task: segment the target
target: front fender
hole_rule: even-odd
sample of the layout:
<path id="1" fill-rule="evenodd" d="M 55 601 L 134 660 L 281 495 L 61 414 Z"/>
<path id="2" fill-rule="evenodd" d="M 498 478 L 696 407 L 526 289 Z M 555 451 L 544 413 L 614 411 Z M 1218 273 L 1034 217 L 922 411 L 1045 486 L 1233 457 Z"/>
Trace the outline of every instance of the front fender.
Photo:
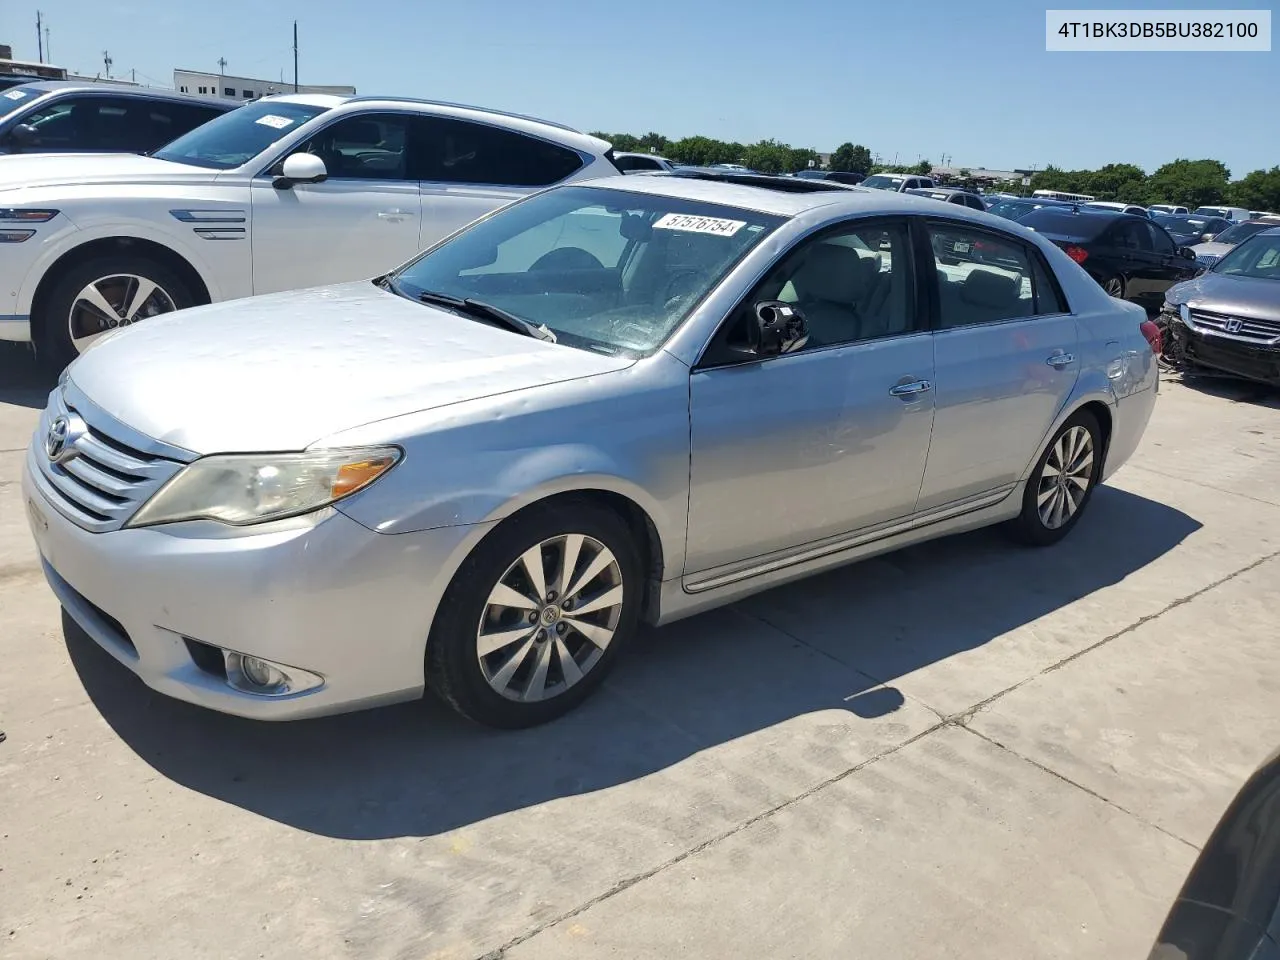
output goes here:
<path id="1" fill-rule="evenodd" d="M 145 219 L 116 219 L 109 223 L 100 222 L 82 226 L 77 221 L 72 221 L 78 229 L 63 236 L 43 250 L 39 259 L 27 273 L 18 293 L 18 313 L 29 314 L 37 290 L 44 277 L 57 261 L 76 249 L 94 241 L 116 238 L 145 240 L 166 247 L 185 260 L 199 275 L 214 303 L 226 297 L 226 292 L 209 262 L 179 232 L 164 230 Z"/>

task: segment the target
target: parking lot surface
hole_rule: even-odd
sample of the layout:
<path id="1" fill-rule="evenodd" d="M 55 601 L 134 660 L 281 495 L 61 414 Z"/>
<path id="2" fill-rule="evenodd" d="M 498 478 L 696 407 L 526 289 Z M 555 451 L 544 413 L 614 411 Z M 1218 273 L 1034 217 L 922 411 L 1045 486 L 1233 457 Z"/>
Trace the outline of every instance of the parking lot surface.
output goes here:
<path id="1" fill-rule="evenodd" d="M 432 701 L 317 721 L 268 726 L 218 715 L 154 695 L 60 616 L 27 532 L 18 480 L 26 443 L 50 385 L 19 350 L 0 350 L 0 657 L 0 954 L 13 958 L 352 958 L 986 957 L 1143 958 L 1199 847 L 1245 776 L 1280 743 L 1280 662 L 1273 618 L 1280 596 L 1280 399 L 1247 386 L 1167 382 L 1142 449 L 1096 497 L 1079 527 L 1059 547 L 1029 552 L 983 530 L 839 570 L 643 636 L 598 696 L 568 718 L 534 731 L 499 733 L 472 727 Z"/>

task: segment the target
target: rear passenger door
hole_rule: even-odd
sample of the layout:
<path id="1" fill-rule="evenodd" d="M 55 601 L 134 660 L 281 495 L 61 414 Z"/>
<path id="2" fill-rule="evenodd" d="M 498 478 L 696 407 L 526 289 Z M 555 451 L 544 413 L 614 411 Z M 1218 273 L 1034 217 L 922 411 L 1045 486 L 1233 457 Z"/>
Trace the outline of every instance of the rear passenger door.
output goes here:
<path id="1" fill-rule="evenodd" d="M 423 214 L 420 246 L 426 247 L 494 209 L 567 178 L 582 168 L 587 161 L 573 150 L 520 132 L 451 117 L 423 116 L 417 126 L 422 138 L 414 144 L 422 193 Z"/>
<path id="2" fill-rule="evenodd" d="M 922 513 L 967 502 L 975 508 L 1009 490 L 1018 481 L 1074 387 L 1078 373 L 1076 324 L 1038 251 L 1018 239 L 963 223 L 932 219 L 924 223 L 933 257 L 935 422 L 917 510 Z"/>

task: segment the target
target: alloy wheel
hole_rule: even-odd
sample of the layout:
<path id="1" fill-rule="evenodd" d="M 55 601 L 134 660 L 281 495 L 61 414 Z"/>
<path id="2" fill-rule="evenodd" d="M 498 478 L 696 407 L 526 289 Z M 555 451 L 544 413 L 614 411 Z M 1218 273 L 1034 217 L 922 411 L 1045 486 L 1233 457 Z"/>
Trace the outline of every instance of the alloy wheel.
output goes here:
<path id="1" fill-rule="evenodd" d="M 100 278 L 89 283 L 78 293 L 72 303 L 68 319 L 69 336 L 77 353 L 83 352 L 93 341 L 117 328 L 127 326 L 153 316 L 177 310 L 173 297 L 155 282 L 145 277 L 129 274 L 117 274 Z"/>
<path id="2" fill-rule="evenodd" d="M 612 641 L 623 611 L 624 587 L 621 568 L 615 555 L 599 540 L 580 534 L 567 534 L 547 539 L 527 549 L 501 576 L 488 595 L 476 634 L 476 652 L 486 681 L 498 693 L 508 699 L 532 703 L 557 697 L 583 679 L 596 665 Z"/>
<path id="3" fill-rule="evenodd" d="M 1104 291 L 1109 295 L 1116 298 L 1120 298 L 1123 293 L 1123 284 L 1119 277 L 1112 277 L 1105 282 L 1104 287 Z"/>
<path id="4" fill-rule="evenodd" d="M 1076 425 L 1065 431 L 1054 444 L 1041 472 L 1037 490 L 1037 509 L 1041 521 L 1047 529 L 1054 530 L 1069 522 L 1080 508 L 1091 484 L 1094 470 L 1094 443 L 1090 431 L 1083 426 Z"/>

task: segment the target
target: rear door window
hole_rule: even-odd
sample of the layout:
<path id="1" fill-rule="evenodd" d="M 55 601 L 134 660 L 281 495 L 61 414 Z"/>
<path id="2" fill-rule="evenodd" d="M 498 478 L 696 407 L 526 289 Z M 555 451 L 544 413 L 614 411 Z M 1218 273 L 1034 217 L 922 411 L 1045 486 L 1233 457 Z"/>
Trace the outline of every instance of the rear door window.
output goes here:
<path id="1" fill-rule="evenodd" d="M 928 224 L 938 291 L 938 321 L 940 330 L 1037 316 L 1033 253 L 1021 242 L 958 223 L 933 221 Z M 1044 312 L 1063 312 L 1056 300 L 1046 300 Z"/>
<path id="2" fill-rule="evenodd" d="M 567 178 L 583 166 L 583 157 L 568 148 L 513 131 L 447 117 L 417 117 L 414 122 L 414 148 L 417 179 L 430 182 L 527 187 L 548 186 Z"/>

